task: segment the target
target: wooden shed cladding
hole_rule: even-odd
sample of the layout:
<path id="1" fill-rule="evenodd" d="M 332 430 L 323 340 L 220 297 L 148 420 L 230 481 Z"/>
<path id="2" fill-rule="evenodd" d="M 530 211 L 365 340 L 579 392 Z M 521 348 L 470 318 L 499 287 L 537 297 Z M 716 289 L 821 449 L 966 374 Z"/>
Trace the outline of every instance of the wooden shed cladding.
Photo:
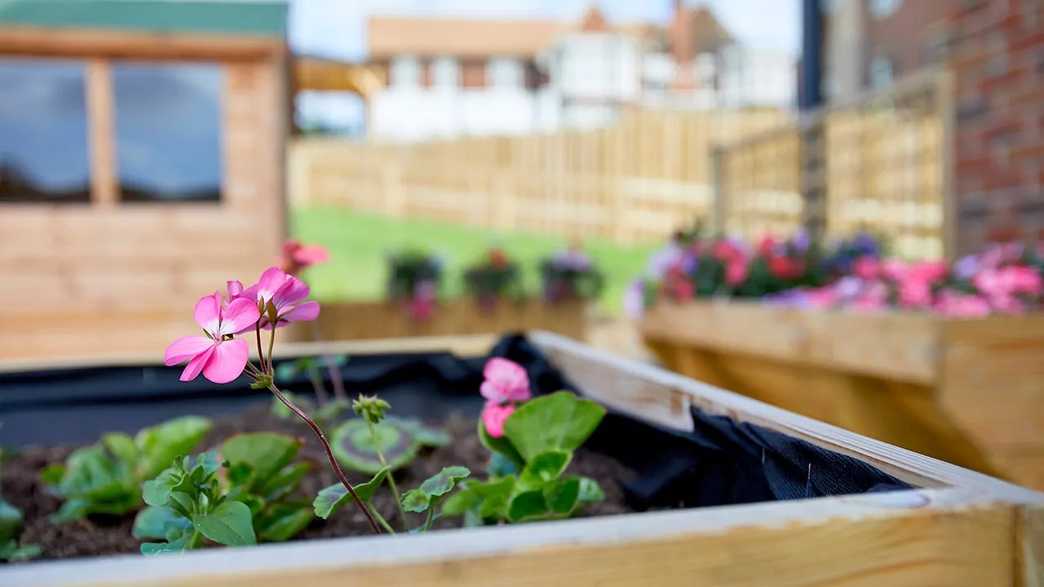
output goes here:
<path id="1" fill-rule="evenodd" d="M 85 64 L 92 191 L 89 203 L 0 202 L 0 270 L 5 275 L 0 290 L 0 304 L 15 311 L 6 328 L 0 330 L 0 358 L 64 356 L 154 349 L 160 354 L 171 333 L 191 334 L 197 330 L 192 320 L 192 305 L 203 293 L 224 287 L 226 278 L 253 279 L 277 258 L 280 242 L 285 238 L 284 149 L 287 121 L 286 45 L 281 39 L 242 39 L 204 35 L 182 35 L 64 30 L 39 31 L 34 45 L 29 28 L 0 28 L 0 58 L 38 56 L 77 60 Z M 121 199 L 113 122 L 119 105 L 112 100 L 112 88 L 98 87 L 99 81 L 111 83 L 113 68 L 126 60 L 137 62 L 159 61 L 165 64 L 204 63 L 220 71 L 220 199 L 210 202 L 176 201 L 127 202 Z"/>

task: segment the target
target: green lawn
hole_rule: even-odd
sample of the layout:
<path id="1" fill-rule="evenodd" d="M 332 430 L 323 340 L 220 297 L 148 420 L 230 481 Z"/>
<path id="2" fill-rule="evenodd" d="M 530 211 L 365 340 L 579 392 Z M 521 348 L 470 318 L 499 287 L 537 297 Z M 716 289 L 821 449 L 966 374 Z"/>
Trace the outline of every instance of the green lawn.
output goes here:
<path id="1" fill-rule="evenodd" d="M 489 246 L 500 246 L 512 257 L 523 264 L 526 291 L 539 292 L 538 264 L 540 259 L 567 245 L 566 239 L 548 235 L 515 232 L 509 233 L 435 221 L 394 219 L 337 207 L 310 207 L 292 210 L 292 235 L 303 242 L 323 244 L 331 251 L 331 261 L 308 270 L 305 276 L 312 286 L 315 296 L 321 300 L 354 299 L 378 299 L 383 297 L 386 254 L 406 246 L 422 246 L 444 258 L 447 271 L 442 290 L 447 296 L 461 293 L 461 275 L 463 268 L 474 263 Z M 585 248 L 608 279 L 600 305 L 614 314 L 621 312 L 624 289 L 642 271 L 648 256 L 659 244 L 624 246 L 601 239 L 585 241 Z"/>

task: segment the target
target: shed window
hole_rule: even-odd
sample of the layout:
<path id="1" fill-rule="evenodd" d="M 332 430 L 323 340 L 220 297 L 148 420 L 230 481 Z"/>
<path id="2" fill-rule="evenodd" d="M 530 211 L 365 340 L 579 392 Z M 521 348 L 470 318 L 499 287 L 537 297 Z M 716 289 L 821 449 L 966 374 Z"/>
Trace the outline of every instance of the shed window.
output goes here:
<path id="1" fill-rule="evenodd" d="M 222 177 L 221 120 L 222 70 L 217 64 L 113 62 L 112 74 L 115 103 L 115 128 L 118 178 L 123 201 L 215 201 L 220 198 Z"/>
<path id="2" fill-rule="evenodd" d="M 90 198 L 90 186 L 85 89 L 85 66 L 82 62 L 48 59 L 0 58 L 0 202 L 87 202 Z"/>

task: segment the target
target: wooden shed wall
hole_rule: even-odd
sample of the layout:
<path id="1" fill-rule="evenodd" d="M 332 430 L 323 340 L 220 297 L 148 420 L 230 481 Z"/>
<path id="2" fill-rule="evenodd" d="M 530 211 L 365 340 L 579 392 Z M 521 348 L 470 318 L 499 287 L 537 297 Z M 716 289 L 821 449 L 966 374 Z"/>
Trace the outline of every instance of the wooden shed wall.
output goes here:
<path id="1" fill-rule="evenodd" d="M 185 54 L 185 39 L 136 37 L 148 59 L 164 58 L 163 43 L 172 48 L 171 58 L 189 57 L 220 64 L 225 86 L 222 98 L 223 183 L 220 203 L 121 203 L 98 188 L 114 170 L 98 170 L 107 148 L 112 156 L 111 133 L 97 133 L 99 117 L 92 117 L 92 201 L 87 204 L 0 204 L 0 305 L 8 309 L 0 333 L 0 358 L 77 356 L 110 352 L 161 350 L 175 336 L 197 333 L 192 317 L 193 304 L 203 293 L 224 287 L 226 278 L 251 280 L 276 259 L 285 234 L 284 159 L 287 107 L 285 51 L 281 42 L 272 50 L 248 56 L 219 51 L 208 57 L 205 42 L 192 42 L 193 52 Z M 94 92 L 98 72 L 107 73 L 107 55 L 73 55 L 88 60 L 88 97 Z M 22 43 L 13 53 L 32 54 L 23 35 L 8 35 L 0 29 L 0 57 L 11 37 Z M 120 57 L 133 57 L 135 51 L 121 45 Z M 91 44 L 78 43 L 71 51 L 89 50 Z"/>

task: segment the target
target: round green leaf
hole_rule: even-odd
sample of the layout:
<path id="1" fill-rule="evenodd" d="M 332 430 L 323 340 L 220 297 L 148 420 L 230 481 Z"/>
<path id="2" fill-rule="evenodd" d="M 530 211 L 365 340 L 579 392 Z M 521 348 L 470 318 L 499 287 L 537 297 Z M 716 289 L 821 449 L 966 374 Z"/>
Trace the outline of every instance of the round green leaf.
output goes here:
<path id="1" fill-rule="evenodd" d="M 403 424 L 401 420 L 390 417 L 373 426 L 376 433 L 376 441 L 370 431 L 370 425 L 361 418 L 354 418 L 343 423 L 333 433 L 333 446 L 336 457 L 346 467 L 359 471 L 372 474 L 384 467 L 378 455 L 378 449 L 384 454 L 389 470 L 395 470 L 411 462 L 416 455 L 420 447 L 411 427 Z"/>
<path id="2" fill-rule="evenodd" d="M 605 409 L 595 402 L 580 398 L 569 392 L 562 391 L 528 401 L 519 407 L 505 422 L 505 436 L 527 462 L 543 452 L 554 450 L 572 451 L 581 446 L 600 423 L 605 414 Z"/>
<path id="3" fill-rule="evenodd" d="M 205 515 L 197 517 L 194 521 L 195 528 L 207 538 L 215 542 L 228 546 L 239 546 L 256 544 L 256 539 L 252 523 L 252 517 L 249 507 L 238 501 L 225 501 Z"/>

